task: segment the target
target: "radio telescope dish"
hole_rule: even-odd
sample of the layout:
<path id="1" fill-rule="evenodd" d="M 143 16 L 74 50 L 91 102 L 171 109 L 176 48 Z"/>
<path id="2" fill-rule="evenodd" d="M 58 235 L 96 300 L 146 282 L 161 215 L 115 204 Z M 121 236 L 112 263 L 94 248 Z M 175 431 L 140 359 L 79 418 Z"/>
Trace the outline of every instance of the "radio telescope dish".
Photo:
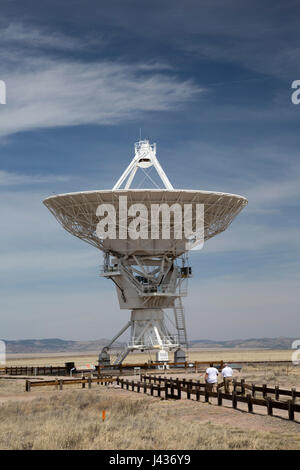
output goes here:
<path id="1" fill-rule="evenodd" d="M 116 359 L 115 364 L 122 362 L 130 351 L 155 349 L 160 350 L 170 350 L 187 346 L 187 339 L 184 312 L 181 298 L 187 294 L 186 283 L 191 274 L 191 268 L 187 264 L 187 253 L 191 249 L 182 225 L 176 226 L 176 214 L 185 214 L 188 209 L 190 229 L 193 233 L 197 232 L 197 215 L 193 207 L 203 207 L 202 218 L 202 237 L 205 241 L 224 231 L 247 203 L 247 199 L 242 196 L 233 194 L 195 190 L 174 189 L 156 157 L 156 144 L 152 144 L 147 140 L 141 140 L 135 144 L 135 155 L 132 161 L 111 190 L 99 190 L 62 194 L 46 198 L 43 202 L 58 221 L 68 232 L 101 250 L 104 254 L 104 265 L 100 275 L 110 279 L 115 283 L 121 309 L 132 309 L 131 319 L 102 352 L 99 357 L 99 364 L 110 362 L 108 351 L 113 343 L 127 328 L 131 327 L 131 335 L 129 343 Z M 164 184 L 164 189 L 131 189 L 131 185 L 138 170 L 144 171 L 153 166 Z M 144 229 L 144 237 L 137 236 L 136 214 L 140 215 L 139 230 L 142 230 L 145 218 L 156 213 L 156 231 L 152 232 L 151 224 Z M 172 308 L 174 312 L 176 334 L 172 335 L 166 325 L 163 308 Z M 107 219 L 107 224 L 112 223 L 115 227 L 114 236 L 109 236 L 105 233 L 99 234 L 99 222 L 104 215 Z M 169 237 L 162 237 L 163 221 L 161 214 L 167 208 Z M 128 236 L 131 226 L 136 237 Z M 135 207 L 135 214 L 129 211 L 131 207 Z"/>

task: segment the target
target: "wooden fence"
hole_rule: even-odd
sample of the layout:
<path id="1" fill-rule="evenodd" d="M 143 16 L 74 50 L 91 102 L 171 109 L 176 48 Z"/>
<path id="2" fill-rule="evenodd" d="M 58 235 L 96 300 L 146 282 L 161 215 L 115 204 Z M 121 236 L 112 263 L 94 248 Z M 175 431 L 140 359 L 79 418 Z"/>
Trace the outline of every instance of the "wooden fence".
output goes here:
<path id="1" fill-rule="evenodd" d="M 14 366 L 6 367 L 0 368 L 0 375 L 47 375 L 64 376 L 69 375 L 70 371 L 69 367 L 63 366 Z M 157 370 L 158 366 L 163 366 L 162 362 L 153 362 L 147 363 L 129 363 L 105 366 L 96 366 L 98 374 L 108 374 L 110 370 L 114 375 L 118 370 L 120 373 L 138 368 L 143 371 Z M 191 362 L 185 361 L 187 362 L 168 362 L 167 364 L 170 369 L 171 372 L 182 371 L 198 372 L 210 363 L 209 361 L 195 361 Z M 291 365 L 291 361 L 227 361 L 225 362 L 234 364 L 234 369 L 241 369 L 243 365 L 256 365 L 260 364 L 271 365 Z M 223 361 L 214 361 L 214 365 L 218 368 L 223 368 Z"/>
<path id="2" fill-rule="evenodd" d="M 30 392 L 32 388 L 37 387 L 54 386 L 58 390 L 63 390 L 63 387 L 67 385 L 82 384 L 82 388 L 85 388 L 86 383 L 88 385 L 88 389 L 92 387 L 92 383 L 96 383 L 99 385 L 106 385 L 109 383 L 115 382 L 117 378 L 108 377 L 100 376 L 102 377 L 93 378 L 89 377 L 85 378 L 85 377 L 78 379 L 63 379 L 36 381 L 26 380 L 25 385 L 25 391 Z"/>
<path id="3" fill-rule="evenodd" d="M 205 383 L 195 382 L 191 380 L 181 380 L 178 378 L 174 379 L 149 375 L 142 375 L 140 382 L 130 381 L 117 377 L 116 382 L 124 389 L 146 393 L 149 389 L 152 397 L 156 391 L 156 396 L 160 397 L 162 396 L 166 399 L 182 399 L 182 393 L 186 393 L 186 398 L 190 399 L 193 394 L 198 402 L 202 395 L 207 403 L 210 397 L 217 398 L 217 405 L 222 406 L 223 400 L 227 400 L 231 401 L 233 409 L 237 409 L 237 403 L 246 403 L 248 408 L 248 412 L 253 412 L 253 405 L 266 407 L 268 415 L 272 415 L 274 409 L 279 409 L 288 411 L 288 416 L 290 420 L 294 420 L 295 412 L 300 412 L 300 404 L 295 404 L 295 399 L 300 397 L 300 393 L 294 389 L 290 390 L 279 389 L 279 387 L 271 388 L 266 385 L 260 386 L 246 384 L 242 379 L 240 382 L 233 381 L 233 391 L 231 394 L 222 392 L 223 383 L 219 384 L 216 392 L 208 391 Z M 280 395 L 292 397 L 285 401 L 279 401 Z M 256 392 L 261 392 L 262 396 L 261 398 L 256 397 Z M 269 394 L 275 394 L 275 399 L 266 395 Z M 251 390 L 251 393 L 246 394 L 246 390 Z"/>
<path id="4" fill-rule="evenodd" d="M 93 383 L 104 385 L 115 382 L 123 389 L 146 393 L 149 391 L 152 396 L 162 397 L 166 399 L 182 399 L 182 393 L 186 393 L 186 398 L 190 400 L 193 395 L 198 402 L 203 395 L 205 402 L 208 402 L 210 397 L 216 398 L 218 406 L 223 406 L 223 400 L 231 401 L 233 409 L 237 409 L 237 403 L 243 403 L 247 404 L 248 412 L 253 412 L 254 405 L 266 407 L 268 415 L 272 415 L 274 409 L 287 410 L 289 420 L 294 420 L 295 416 L 295 412 L 300 412 L 300 404 L 294 402 L 300 397 L 300 392 L 293 388 L 290 390 L 282 389 L 277 386 L 273 388 L 266 385 L 247 384 L 243 379 L 239 381 L 233 380 L 233 390 L 231 394 L 223 392 L 224 382 L 218 384 L 217 392 L 208 391 L 206 384 L 191 380 L 150 375 L 141 375 L 141 381 L 127 380 L 120 377 L 110 377 L 98 376 L 96 379 L 91 377 L 78 379 L 62 379 L 38 381 L 34 381 L 26 380 L 25 391 L 30 392 L 35 387 L 55 386 L 56 390 L 63 390 L 63 387 L 67 385 L 81 384 L 84 389 L 87 383 L 89 390 Z M 289 399 L 284 401 L 280 401 L 280 396 L 289 397 Z M 259 392 L 262 397 L 256 397 Z M 274 398 L 269 396 L 274 394 Z"/>
<path id="5" fill-rule="evenodd" d="M 69 374 L 69 369 L 64 366 L 18 366 L 16 367 L 6 367 L 1 369 L 0 372 L 4 375 L 33 375 L 31 376 L 40 375 L 46 375 L 65 376 Z"/>
<path id="6" fill-rule="evenodd" d="M 280 395 L 284 396 L 288 396 L 295 400 L 296 398 L 300 398 L 300 391 L 296 391 L 295 387 L 288 390 L 279 388 L 279 386 L 269 387 L 265 384 L 258 386 L 254 383 L 250 384 L 245 383 L 244 378 L 239 381 L 233 379 L 232 383 L 233 391 L 239 391 L 240 395 L 245 395 L 246 390 L 251 391 L 251 395 L 254 397 L 257 392 L 261 393 L 264 399 L 269 394 L 273 394 L 276 400 L 280 400 Z M 160 376 L 148 375 L 141 375 L 141 380 L 156 383 L 166 383 L 169 385 L 176 383 L 177 387 L 178 386 L 188 387 L 193 389 L 196 388 L 206 388 L 206 384 L 199 381 L 200 380 L 196 381 L 176 378 L 175 380 L 173 379 Z M 217 385 L 217 389 L 224 387 L 224 382 L 222 382 Z"/>

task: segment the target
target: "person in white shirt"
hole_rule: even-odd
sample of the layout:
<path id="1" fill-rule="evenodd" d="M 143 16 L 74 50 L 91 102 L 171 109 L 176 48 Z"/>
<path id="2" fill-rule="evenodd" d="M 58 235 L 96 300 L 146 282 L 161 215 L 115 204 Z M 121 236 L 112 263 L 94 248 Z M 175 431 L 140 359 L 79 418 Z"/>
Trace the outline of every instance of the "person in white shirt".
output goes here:
<path id="1" fill-rule="evenodd" d="M 218 371 L 213 365 L 211 362 L 209 369 L 208 367 L 206 370 L 205 379 L 207 387 L 207 390 L 210 391 L 216 392 L 217 390 L 217 385 L 219 372 Z"/>
<path id="2" fill-rule="evenodd" d="M 233 372 L 232 368 L 228 366 L 229 365 L 225 363 L 221 373 L 222 373 L 223 379 L 224 379 L 224 383 L 225 393 L 231 393 L 232 389 L 232 382 Z"/>

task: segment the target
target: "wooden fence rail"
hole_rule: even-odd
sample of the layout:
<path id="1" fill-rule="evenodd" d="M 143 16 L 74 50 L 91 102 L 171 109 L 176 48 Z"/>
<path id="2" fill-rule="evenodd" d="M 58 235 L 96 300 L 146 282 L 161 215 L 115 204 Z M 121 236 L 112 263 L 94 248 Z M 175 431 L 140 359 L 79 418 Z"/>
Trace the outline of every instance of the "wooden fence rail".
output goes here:
<path id="1" fill-rule="evenodd" d="M 243 403 L 247 404 L 248 412 L 253 412 L 253 405 L 266 407 L 268 415 L 272 415 L 274 409 L 286 410 L 290 420 L 294 420 L 295 412 L 300 412 L 300 404 L 295 403 L 295 399 L 300 397 L 300 393 L 294 389 L 290 390 L 279 389 L 279 387 L 272 388 L 265 385 L 259 386 L 246 384 L 243 380 L 233 382 L 233 393 L 224 393 L 221 389 L 224 384 L 220 383 L 217 392 L 208 391 L 205 383 L 189 380 L 176 378 L 176 379 L 150 375 L 141 375 L 141 381 L 128 380 L 118 377 L 110 377 L 98 376 L 96 379 L 91 377 L 78 379 L 62 379 L 39 381 L 26 380 L 25 391 L 30 392 L 35 387 L 55 386 L 57 390 L 62 390 L 65 385 L 77 384 L 81 384 L 84 389 L 87 383 L 89 389 L 94 383 L 107 385 L 109 383 L 116 382 L 123 389 L 146 393 L 149 391 L 152 396 L 164 397 L 166 399 L 181 399 L 184 392 L 187 399 L 191 399 L 192 394 L 199 402 L 202 395 L 207 403 L 210 397 L 217 398 L 217 405 L 222 406 L 223 400 L 227 400 L 231 401 L 233 409 L 237 409 L 237 403 Z M 292 397 L 285 401 L 279 401 L 280 395 Z M 262 395 L 261 399 L 255 396 L 256 392 L 260 392 Z M 268 394 L 275 394 L 275 399 L 271 398 Z M 251 390 L 251 393 L 246 393 L 246 391 Z"/>
<path id="2" fill-rule="evenodd" d="M 250 386 L 242 381 L 234 383 L 234 389 L 232 393 L 223 393 L 221 389 L 223 385 L 221 383 L 217 392 L 207 391 L 206 384 L 197 382 L 169 378 L 152 376 L 141 375 L 141 381 L 137 382 L 126 380 L 117 376 L 116 382 L 124 389 L 140 392 L 143 391 L 145 394 L 149 389 L 152 397 L 156 391 L 156 396 L 161 397 L 163 391 L 165 399 L 181 399 L 182 393 L 186 393 L 186 399 L 190 399 L 193 394 L 198 402 L 202 395 L 207 403 L 210 397 L 217 398 L 218 405 L 222 407 L 223 400 L 227 400 L 231 401 L 233 409 L 237 409 L 237 403 L 246 403 L 248 408 L 248 412 L 253 412 L 253 405 L 266 407 L 268 415 L 272 415 L 274 409 L 284 410 L 288 411 L 288 416 L 290 420 L 294 420 L 294 416 L 295 412 L 300 412 L 300 404 L 295 403 L 295 395 L 294 391 L 268 388 L 263 386 L 257 387 L 258 391 L 271 393 L 275 390 L 279 391 L 279 394 L 292 396 L 292 399 L 285 401 L 279 401 L 265 395 L 261 398 L 255 397 L 255 389 L 253 395 L 253 390 L 251 385 L 251 393 L 246 394 L 246 390 Z M 237 390 L 238 386 L 241 390 L 238 394 Z"/>
<path id="3" fill-rule="evenodd" d="M 68 375 L 69 371 L 65 366 L 20 366 L 16 367 L 6 367 L 1 369 L 1 373 L 7 375 L 50 375 L 63 376 Z"/>
<path id="4" fill-rule="evenodd" d="M 58 379 L 54 380 L 36 381 L 26 380 L 25 385 L 25 391 L 30 392 L 32 388 L 37 387 L 54 386 L 61 391 L 65 385 L 82 384 L 82 388 L 85 388 L 85 385 L 88 384 L 88 388 L 92 388 L 92 383 L 95 383 L 103 385 L 107 385 L 108 383 L 112 383 L 116 381 L 116 378 L 100 376 L 101 377 L 93 378 L 89 377 L 85 378 L 85 377 L 78 379 Z"/>
<path id="5" fill-rule="evenodd" d="M 256 395 L 256 392 L 261 392 L 264 398 L 269 394 L 275 395 L 276 400 L 280 400 L 280 396 L 288 396 L 292 399 L 300 398 L 300 392 L 293 388 L 289 390 L 279 388 L 279 386 L 269 387 L 265 384 L 258 386 L 255 384 L 247 384 L 244 379 L 239 380 L 241 381 L 233 380 L 232 385 L 234 391 L 238 392 L 238 388 L 240 388 L 239 393 L 245 396 L 246 390 L 250 390 L 253 397 Z M 180 379 L 178 378 L 174 379 L 167 377 L 157 376 L 151 375 L 147 375 L 141 374 L 141 380 L 156 383 L 163 383 L 168 384 L 175 383 L 176 385 L 185 386 L 189 383 L 189 387 L 194 388 L 206 388 L 206 384 L 199 381 L 195 381 L 186 379 Z M 224 387 L 224 382 L 222 382 L 217 385 L 217 389 Z"/>
<path id="6" fill-rule="evenodd" d="M 63 376 L 69 374 L 69 369 L 64 366 L 17 366 L 4 367 L 0 368 L 0 374 L 11 375 L 50 375 Z M 114 371 L 119 370 L 120 373 L 127 370 L 133 369 L 138 367 L 142 370 L 157 370 L 157 367 L 164 365 L 160 362 L 153 362 L 147 363 L 129 363 L 105 366 L 97 366 L 98 372 L 103 373 L 110 370 Z M 181 370 L 186 370 L 198 372 L 200 369 L 209 364 L 210 361 L 187 361 L 185 362 L 168 362 L 168 366 L 172 370 L 176 369 Z M 276 360 L 278 361 L 238 361 L 226 361 L 228 364 L 233 363 L 236 369 L 241 369 L 243 365 L 256 365 L 260 364 L 271 365 L 292 365 L 290 361 Z M 214 361 L 215 366 L 218 368 L 223 368 L 223 360 L 219 361 Z"/>

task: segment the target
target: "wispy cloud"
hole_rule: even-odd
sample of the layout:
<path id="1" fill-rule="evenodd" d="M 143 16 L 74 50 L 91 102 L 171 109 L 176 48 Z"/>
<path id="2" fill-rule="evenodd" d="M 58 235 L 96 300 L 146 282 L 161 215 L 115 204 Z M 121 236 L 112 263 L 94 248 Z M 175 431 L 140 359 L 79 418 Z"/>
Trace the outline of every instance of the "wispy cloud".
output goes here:
<path id="1" fill-rule="evenodd" d="M 102 46 L 106 43 L 100 34 L 96 35 L 86 35 L 83 37 L 69 36 L 60 32 L 51 30 L 46 28 L 42 30 L 36 26 L 31 24 L 25 24 L 18 22 L 13 22 L 1 28 L 1 45 L 10 48 L 18 47 L 18 49 L 30 48 L 36 49 L 57 50 L 68 51 L 81 50 L 87 47 L 94 46 L 98 47 Z"/>
<path id="2" fill-rule="evenodd" d="M 288 247 L 289 251 L 292 247 L 296 251 L 300 249 L 300 242 L 299 231 L 300 227 L 296 228 L 284 227 L 278 227 L 275 232 L 273 227 L 266 224 L 250 224 L 245 221 L 246 217 L 245 216 L 242 223 L 235 224 L 234 229 L 230 229 L 224 233 L 210 241 L 210 239 L 204 246 L 204 252 L 211 253 L 220 252 L 218 253 L 241 251 L 250 253 L 253 252 L 262 252 L 266 253 L 276 249 L 281 249 Z"/>
<path id="3" fill-rule="evenodd" d="M 70 177 L 66 176 L 56 175 L 49 175 L 45 176 L 39 175 L 32 175 L 15 173 L 6 171 L 0 170 L 0 186 L 10 186 L 25 185 L 40 184 L 62 182 L 66 182 L 70 180 Z"/>
<path id="4" fill-rule="evenodd" d="M 2 74 L 7 86 L 7 105 L 1 108 L 0 119 L 0 136 L 41 128 L 94 124 L 103 125 L 113 125 L 124 121 L 135 120 L 144 113 L 170 111 L 190 100 L 202 91 L 191 79 L 180 80 L 165 63 L 151 62 L 126 63 L 122 61 L 99 60 L 95 62 L 49 57 L 41 51 L 29 58 L 22 54 L 22 46 L 15 51 L 8 40 L 8 46 L 2 53 Z M 4 38 L 11 40 L 16 33 L 16 40 L 20 41 L 23 47 L 34 42 L 38 43 L 41 35 L 41 45 L 60 43 L 61 39 L 59 35 L 53 34 L 47 37 L 47 33 L 34 30 L 30 33 L 23 28 L 14 26 L 12 29 L 6 28 Z"/>
<path id="5" fill-rule="evenodd" d="M 245 191 L 245 193 L 255 206 L 270 206 L 271 203 L 275 207 L 281 206 L 285 204 L 292 206 L 296 204 L 300 204 L 300 176 L 294 175 L 296 176 L 290 175 L 290 177 L 275 181 L 264 181 Z"/>

